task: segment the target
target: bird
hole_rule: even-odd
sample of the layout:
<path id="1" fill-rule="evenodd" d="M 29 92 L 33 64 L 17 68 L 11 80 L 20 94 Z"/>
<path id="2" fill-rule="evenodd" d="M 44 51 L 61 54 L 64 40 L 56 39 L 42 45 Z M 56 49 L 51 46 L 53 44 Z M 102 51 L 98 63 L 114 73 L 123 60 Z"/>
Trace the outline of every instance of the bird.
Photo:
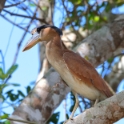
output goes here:
<path id="1" fill-rule="evenodd" d="M 78 94 L 90 100 L 95 101 L 95 104 L 101 101 L 114 95 L 114 93 L 110 86 L 107 83 L 98 73 L 95 69 L 92 64 L 78 54 L 66 48 L 66 47 L 61 39 L 62 34 L 63 35 L 62 31 L 58 27 L 51 25 L 42 25 L 32 30 L 32 37 L 26 45 L 23 50 L 24 51 L 28 50 L 33 47 L 33 46 L 39 42 L 43 42 L 44 43 L 46 48 L 45 53 L 47 58 L 49 62 L 53 67 L 60 75 L 61 77 L 64 81 L 71 89 L 71 90 L 75 97 L 76 102 L 75 103 L 73 110 L 69 119 L 73 119 L 74 114 L 77 108 L 79 103 L 78 98 Z"/>

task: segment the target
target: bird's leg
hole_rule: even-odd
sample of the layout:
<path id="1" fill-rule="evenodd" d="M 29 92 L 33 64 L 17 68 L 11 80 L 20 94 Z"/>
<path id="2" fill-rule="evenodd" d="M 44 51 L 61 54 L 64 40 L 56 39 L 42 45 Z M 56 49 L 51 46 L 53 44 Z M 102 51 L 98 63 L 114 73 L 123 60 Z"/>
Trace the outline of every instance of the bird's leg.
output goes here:
<path id="1" fill-rule="evenodd" d="M 74 114 L 79 104 L 79 102 L 77 94 L 75 91 L 72 91 L 74 95 L 76 100 L 75 105 L 71 114 L 70 118 L 68 119 L 73 119 Z"/>
<path id="2" fill-rule="evenodd" d="M 98 97 L 95 101 L 94 106 L 99 102 L 99 101 Z"/>
<path id="3" fill-rule="evenodd" d="M 71 114 L 71 115 L 68 120 L 67 120 L 62 124 L 66 124 L 67 121 L 72 120 L 73 120 L 73 117 L 75 112 L 77 108 L 79 103 L 77 93 L 74 91 L 72 91 L 73 95 L 74 95 L 76 100 L 75 103 L 73 110 Z"/>

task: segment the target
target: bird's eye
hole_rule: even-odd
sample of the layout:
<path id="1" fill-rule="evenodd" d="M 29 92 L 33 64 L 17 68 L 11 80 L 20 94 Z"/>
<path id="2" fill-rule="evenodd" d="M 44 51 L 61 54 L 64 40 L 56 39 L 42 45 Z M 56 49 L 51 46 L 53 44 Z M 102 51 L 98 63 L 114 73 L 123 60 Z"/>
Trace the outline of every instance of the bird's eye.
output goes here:
<path id="1" fill-rule="evenodd" d="M 33 35 L 37 32 L 36 28 L 32 30 L 31 33 Z"/>

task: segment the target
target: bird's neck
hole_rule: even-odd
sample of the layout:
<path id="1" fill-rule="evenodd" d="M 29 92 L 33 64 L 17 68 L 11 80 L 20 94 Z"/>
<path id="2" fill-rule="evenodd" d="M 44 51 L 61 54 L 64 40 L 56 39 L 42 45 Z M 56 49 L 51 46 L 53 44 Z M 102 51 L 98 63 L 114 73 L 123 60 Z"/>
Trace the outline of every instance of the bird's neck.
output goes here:
<path id="1" fill-rule="evenodd" d="M 61 41 L 61 37 L 57 35 L 58 36 L 54 37 L 52 41 L 51 40 L 51 44 L 54 45 L 52 46 L 58 48 L 60 52 L 61 51 L 64 51 L 62 50 L 67 49 L 62 40 Z"/>
<path id="2" fill-rule="evenodd" d="M 46 54 L 48 61 L 52 64 L 60 60 L 62 60 L 64 50 L 67 49 L 61 40 L 62 39 L 58 36 L 55 36 L 52 40 L 51 38 L 51 42 L 50 40 L 46 45 Z"/>
<path id="3" fill-rule="evenodd" d="M 49 49 L 53 51 L 59 50 L 56 52 L 60 52 L 58 51 L 62 52 L 63 50 L 67 49 L 63 42 L 61 40 L 60 36 L 57 35 L 53 37 L 54 38 L 50 40 L 52 41 L 50 41 L 46 44 L 46 48 L 47 50 Z"/>

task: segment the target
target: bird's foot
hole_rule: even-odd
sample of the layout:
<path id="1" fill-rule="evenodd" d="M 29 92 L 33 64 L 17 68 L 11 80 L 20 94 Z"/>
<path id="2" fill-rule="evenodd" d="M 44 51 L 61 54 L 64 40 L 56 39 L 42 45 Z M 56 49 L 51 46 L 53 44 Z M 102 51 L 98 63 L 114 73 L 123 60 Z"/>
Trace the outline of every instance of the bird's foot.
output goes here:
<path id="1" fill-rule="evenodd" d="M 75 119 L 72 118 L 70 118 L 63 123 L 64 124 L 65 124 L 69 121 L 73 121 Z"/>

